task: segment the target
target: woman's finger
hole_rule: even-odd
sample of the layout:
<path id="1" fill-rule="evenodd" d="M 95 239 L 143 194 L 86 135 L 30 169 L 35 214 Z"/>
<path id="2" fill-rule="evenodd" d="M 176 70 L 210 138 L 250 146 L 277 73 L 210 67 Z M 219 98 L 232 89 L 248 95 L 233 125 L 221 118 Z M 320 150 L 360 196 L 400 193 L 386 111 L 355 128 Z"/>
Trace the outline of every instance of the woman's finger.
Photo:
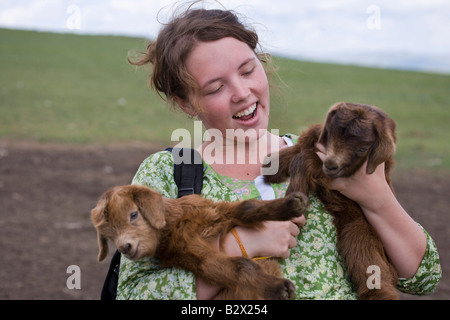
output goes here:
<path id="1" fill-rule="evenodd" d="M 306 221 L 306 219 L 304 215 L 303 215 L 299 217 L 297 217 L 291 220 L 291 222 L 292 222 L 298 226 L 299 227 L 305 226 L 304 225 Z"/>
<path id="2" fill-rule="evenodd" d="M 326 156 L 326 147 L 319 143 L 316 143 L 315 146 L 318 151 L 315 153 L 318 155 L 322 162 L 325 160 Z"/>

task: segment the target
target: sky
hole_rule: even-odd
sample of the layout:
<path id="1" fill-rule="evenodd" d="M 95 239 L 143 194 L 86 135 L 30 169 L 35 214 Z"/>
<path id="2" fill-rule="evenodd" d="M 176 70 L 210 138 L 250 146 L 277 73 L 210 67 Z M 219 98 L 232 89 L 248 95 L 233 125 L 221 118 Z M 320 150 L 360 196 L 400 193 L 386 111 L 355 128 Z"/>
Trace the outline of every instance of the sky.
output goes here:
<path id="1" fill-rule="evenodd" d="M 446 0 L 258 0 L 221 0 L 220 3 L 210 0 L 206 7 L 233 9 L 243 15 L 246 22 L 252 25 L 258 32 L 264 50 L 274 54 L 297 59 L 415 70 L 450 73 L 450 1 Z M 98 0 L 94 1 L 82 0 L 0 0 L 0 27 L 7 28 L 87 34 L 105 34 L 135 36 L 149 38 L 155 38 L 162 23 L 167 21 L 175 9 L 187 1 L 165 0 Z"/>

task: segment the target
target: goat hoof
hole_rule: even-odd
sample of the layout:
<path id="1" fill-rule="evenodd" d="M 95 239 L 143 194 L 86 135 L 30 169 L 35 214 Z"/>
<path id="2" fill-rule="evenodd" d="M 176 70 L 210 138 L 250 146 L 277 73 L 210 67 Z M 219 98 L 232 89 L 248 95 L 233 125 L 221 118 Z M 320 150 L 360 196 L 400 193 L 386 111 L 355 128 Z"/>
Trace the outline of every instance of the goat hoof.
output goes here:
<path id="1" fill-rule="evenodd" d="M 289 280 L 285 280 L 284 283 L 285 290 L 283 292 L 283 296 L 284 300 L 291 300 L 295 298 L 295 288 L 294 284 L 290 281 Z"/>
<path id="2" fill-rule="evenodd" d="M 278 283 L 274 286 L 275 287 L 270 288 L 269 293 L 270 294 L 266 295 L 269 300 L 291 300 L 295 298 L 295 288 L 294 284 L 290 281 L 286 279 L 279 279 Z"/>
<path id="3" fill-rule="evenodd" d="M 306 197 L 303 193 L 299 192 L 294 192 L 296 193 L 292 193 L 287 196 L 288 200 L 287 204 L 288 204 L 290 210 L 294 215 L 295 216 L 300 216 L 305 213 L 306 210 L 308 205 L 308 197 Z"/>

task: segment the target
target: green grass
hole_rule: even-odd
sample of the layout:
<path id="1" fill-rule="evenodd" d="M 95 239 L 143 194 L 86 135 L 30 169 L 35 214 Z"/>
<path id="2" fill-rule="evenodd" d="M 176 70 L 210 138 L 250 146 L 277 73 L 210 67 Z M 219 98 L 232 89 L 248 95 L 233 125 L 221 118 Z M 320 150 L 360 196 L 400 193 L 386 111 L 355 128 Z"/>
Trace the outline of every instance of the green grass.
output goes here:
<path id="1" fill-rule="evenodd" d="M 85 36 L 0 29 L 0 139 L 46 141 L 81 144 L 138 141 L 149 141 L 169 145 L 172 131 L 177 128 L 193 129 L 192 121 L 182 114 L 171 111 L 161 99 L 147 85 L 147 70 L 137 70 L 125 61 L 129 50 L 144 50 L 146 43 L 143 39 L 107 36 Z M 286 87 L 281 84 L 282 96 L 272 93 L 271 128 L 279 128 L 281 133 L 298 133 L 309 124 L 322 122 L 329 107 L 338 100 L 374 104 L 386 111 L 398 123 L 398 141 L 397 166 L 409 168 L 425 168 L 450 169 L 450 129 L 450 75 L 444 75 L 303 62 L 288 59 L 274 58 Z"/>
<path id="2" fill-rule="evenodd" d="M 151 141 L 166 141 L 170 127 L 177 128 L 186 124 L 185 117 L 168 112 L 166 105 L 160 98 L 149 90 L 145 72 L 137 70 L 126 61 L 129 50 L 142 50 L 145 46 L 145 41 L 141 39 L 105 36 L 85 36 L 5 30 L 0 30 L 0 67 L 2 71 L 0 75 L 0 137 L 44 141 L 54 141 L 68 143 L 106 143 L 114 141 L 142 140 Z"/>
<path id="3" fill-rule="evenodd" d="M 276 59 L 277 64 L 280 68 L 279 72 L 287 87 L 284 91 L 284 102 L 280 103 L 279 113 L 276 106 L 272 105 L 272 113 L 271 126 L 276 127 L 300 130 L 312 123 L 323 122 L 328 108 L 337 101 L 346 101 L 366 103 L 378 106 L 388 113 L 397 123 L 398 146 L 397 151 L 397 164 L 405 167 L 440 168 L 450 168 L 450 76 L 437 74 L 367 68 L 326 64 L 315 64 L 283 59 Z"/>

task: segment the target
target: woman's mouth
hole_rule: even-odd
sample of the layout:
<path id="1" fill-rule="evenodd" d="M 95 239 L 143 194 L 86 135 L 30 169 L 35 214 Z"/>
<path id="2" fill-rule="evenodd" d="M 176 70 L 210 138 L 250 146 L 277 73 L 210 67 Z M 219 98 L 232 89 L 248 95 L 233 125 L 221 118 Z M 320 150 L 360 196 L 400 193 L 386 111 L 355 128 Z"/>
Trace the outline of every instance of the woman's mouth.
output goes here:
<path id="1" fill-rule="evenodd" d="M 253 118 L 256 114 L 258 103 L 257 101 L 256 103 L 255 103 L 246 109 L 233 115 L 233 119 L 235 119 L 243 121 L 247 121 Z"/>

